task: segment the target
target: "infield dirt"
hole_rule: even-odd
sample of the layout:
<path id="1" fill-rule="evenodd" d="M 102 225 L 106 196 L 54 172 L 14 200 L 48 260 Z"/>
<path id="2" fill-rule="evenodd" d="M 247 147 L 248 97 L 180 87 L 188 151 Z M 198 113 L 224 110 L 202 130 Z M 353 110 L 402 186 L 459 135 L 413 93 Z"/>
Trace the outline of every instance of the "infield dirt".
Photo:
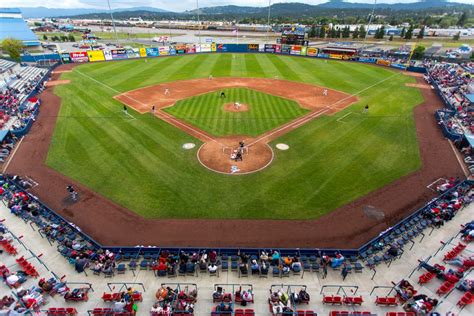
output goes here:
<path id="1" fill-rule="evenodd" d="M 425 101 L 414 109 L 414 114 L 422 164 L 421 169 L 315 220 L 213 220 L 145 219 L 109 200 L 50 168 L 45 163 L 61 101 L 53 92 L 53 88 L 47 88 L 41 95 L 42 103 L 39 115 L 29 134 L 24 139 L 8 169 L 7 173 L 30 176 L 40 184 L 30 191 L 59 214 L 79 226 L 82 230 L 101 244 L 111 246 L 122 246 L 149 245 L 181 247 L 191 246 L 209 248 L 213 247 L 318 248 L 344 248 L 348 249 L 358 247 L 369 240 L 433 198 L 437 194 L 425 187 L 438 178 L 464 175 L 449 144 L 442 134 L 433 116 L 435 110 L 444 106 L 433 91 L 429 89 L 420 89 Z M 65 203 L 67 193 L 65 189 L 71 183 L 79 191 L 80 199 L 76 204 Z M 369 205 L 384 212 L 385 220 L 378 221 L 365 216 L 364 209 Z M 417 78 L 417 84 L 426 85 L 421 78 Z M 57 79 L 58 74 L 53 74 L 53 80 Z"/>

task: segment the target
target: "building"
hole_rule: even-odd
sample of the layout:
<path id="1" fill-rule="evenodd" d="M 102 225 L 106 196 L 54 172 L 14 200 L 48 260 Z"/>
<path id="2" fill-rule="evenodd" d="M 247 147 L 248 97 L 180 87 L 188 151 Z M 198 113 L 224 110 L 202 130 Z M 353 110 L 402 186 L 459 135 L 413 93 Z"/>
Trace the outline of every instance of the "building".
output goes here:
<path id="1" fill-rule="evenodd" d="M 14 8 L 0 8 L 0 42 L 9 37 L 16 39 L 21 40 L 26 47 L 30 47 L 39 46 L 40 42 L 35 34 L 31 31 L 26 22 L 23 18 L 20 9 Z"/>

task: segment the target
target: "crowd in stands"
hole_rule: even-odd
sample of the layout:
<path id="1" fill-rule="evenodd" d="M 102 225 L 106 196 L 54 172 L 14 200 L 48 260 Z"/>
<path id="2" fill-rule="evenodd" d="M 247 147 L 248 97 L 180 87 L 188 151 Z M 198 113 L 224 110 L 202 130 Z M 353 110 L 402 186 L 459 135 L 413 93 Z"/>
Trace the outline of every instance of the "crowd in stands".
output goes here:
<path id="1" fill-rule="evenodd" d="M 453 63 L 442 63 L 427 61 L 425 63 L 428 72 L 425 76 L 426 81 L 437 88 L 447 107 L 446 109 L 441 109 L 437 111 L 438 123 L 441 125 L 455 137 L 459 138 L 466 134 L 472 134 L 474 131 L 474 123 L 472 113 L 471 102 L 466 95 L 473 93 L 472 88 L 474 84 L 473 73 L 474 63 L 457 64 Z"/>
<path id="2" fill-rule="evenodd" d="M 169 286 L 162 285 L 158 290 L 155 295 L 157 300 L 152 307 L 150 311 L 151 315 L 158 316 L 167 315 L 171 315 L 174 313 L 187 313 L 192 314 L 194 310 L 197 299 L 197 288 L 192 288 L 185 286 L 182 290 L 179 286 L 173 289 Z"/>
<path id="3" fill-rule="evenodd" d="M 439 199 L 429 207 L 424 210 L 422 214 L 425 219 L 430 220 L 434 227 L 441 227 L 446 221 L 450 221 L 463 206 L 469 204 L 474 198 L 474 193 L 470 191 L 466 191 L 466 188 L 460 186 L 457 190 L 453 190 L 447 193 L 443 198 Z M 437 192 L 443 193 L 455 187 L 461 181 L 458 179 L 452 178 L 447 180 L 443 183 L 437 186 Z"/>

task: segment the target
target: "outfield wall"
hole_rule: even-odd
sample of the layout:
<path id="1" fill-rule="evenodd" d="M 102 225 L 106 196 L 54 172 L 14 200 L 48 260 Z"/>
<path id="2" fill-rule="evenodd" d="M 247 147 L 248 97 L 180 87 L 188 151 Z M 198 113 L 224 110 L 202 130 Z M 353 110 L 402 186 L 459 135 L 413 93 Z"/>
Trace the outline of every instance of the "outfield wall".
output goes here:
<path id="1" fill-rule="evenodd" d="M 405 64 L 395 63 L 382 58 L 343 55 L 339 54 L 324 54 L 318 48 L 295 45 L 275 44 L 226 44 L 211 43 L 207 44 L 185 44 L 155 47 L 103 50 L 94 50 L 57 54 L 26 55 L 21 57 L 22 62 L 37 62 L 43 60 L 52 60 L 59 61 L 63 63 L 77 63 L 94 62 L 111 61 L 144 58 L 150 58 L 167 56 L 186 55 L 204 53 L 262 53 L 286 55 L 314 58 L 319 58 L 360 62 L 364 63 L 375 64 L 388 67 L 422 73 L 426 72 L 425 68 L 409 66 Z"/>

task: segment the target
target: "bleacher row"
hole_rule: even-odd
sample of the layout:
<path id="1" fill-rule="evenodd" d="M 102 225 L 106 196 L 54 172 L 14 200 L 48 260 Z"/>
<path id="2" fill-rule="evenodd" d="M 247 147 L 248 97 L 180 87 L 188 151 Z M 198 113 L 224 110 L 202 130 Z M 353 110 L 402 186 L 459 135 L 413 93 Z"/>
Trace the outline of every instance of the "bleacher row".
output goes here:
<path id="1" fill-rule="evenodd" d="M 46 70 L 41 68 L 26 66 L 28 67 L 22 67 L 20 72 L 18 74 L 19 78 L 13 82 L 9 84 L 9 87 L 18 90 L 21 94 L 20 98 L 20 102 L 24 102 L 27 97 L 31 91 L 42 78 L 46 73 Z"/>
<path id="2" fill-rule="evenodd" d="M 6 72 L 10 69 L 14 67 L 18 64 L 17 63 L 4 59 L 0 59 L 0 73 L 2 73 Z"/>

